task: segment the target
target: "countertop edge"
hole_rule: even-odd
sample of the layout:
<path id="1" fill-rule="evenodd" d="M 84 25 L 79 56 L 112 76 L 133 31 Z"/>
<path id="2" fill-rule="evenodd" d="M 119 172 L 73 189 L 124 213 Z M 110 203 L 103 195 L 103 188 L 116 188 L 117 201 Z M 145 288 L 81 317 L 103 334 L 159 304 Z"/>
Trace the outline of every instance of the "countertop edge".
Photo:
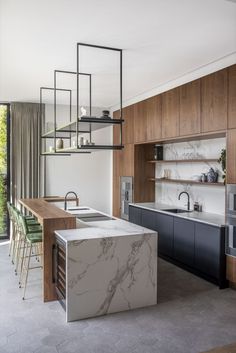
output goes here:
<path id="1" fill-rule="evenodd" d="M 134 203 L 129 203 L 129 206 L 138 207 L 136 208 L 141 208 L 164 214 L 169 215 L 175 217 L 182 218 L 191 221 L 195 221 L 199 223 L 202 223 L 217 227 L 222 228 L 224 228 L 228 225 L 224 224 L 219 224 L 211 222 L 206 220 L 202 220 L 197 218 L 192 217 L 186 212 L 188 215 L 188 216 L 183 213 L 180 213 L 178 214 L 166 211 L 153 208 L 147 206 L 141 205 Z M 170 207 L 171 209 L 171 206 Z"/>

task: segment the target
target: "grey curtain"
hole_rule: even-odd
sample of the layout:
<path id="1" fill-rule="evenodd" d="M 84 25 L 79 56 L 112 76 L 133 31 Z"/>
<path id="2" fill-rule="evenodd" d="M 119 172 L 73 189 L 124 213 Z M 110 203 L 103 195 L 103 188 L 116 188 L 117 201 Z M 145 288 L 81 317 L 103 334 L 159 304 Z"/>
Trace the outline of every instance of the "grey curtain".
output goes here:
<path id="1" fill-rule="evenodd" d="M 13 204 L 17 205 L 17 200 L 20 198 L 36 198 L 40 196 L 41 190 L 41 177 L 42 173 L 40 161 L 40 105 L 32 103 L 11 103 L 11 137 L 10 141 L 11 157 L 11 199 Z M 44 106 L 41 108 L 44 110 Z M 42 115 L 44 116 L 44 111 Z"/>

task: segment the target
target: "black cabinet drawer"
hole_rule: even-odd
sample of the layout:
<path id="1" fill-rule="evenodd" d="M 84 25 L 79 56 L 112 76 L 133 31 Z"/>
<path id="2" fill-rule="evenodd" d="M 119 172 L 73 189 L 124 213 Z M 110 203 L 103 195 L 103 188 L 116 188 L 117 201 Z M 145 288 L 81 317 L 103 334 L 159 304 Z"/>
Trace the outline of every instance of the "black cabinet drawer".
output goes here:
<path id="1" fill-rule="evenodd" d="M 194 266 L 194 222 L 179 218 L 176 217 L 174 220 L 174 259 L 178 260 L 179 261 L 188 266 Z"/>

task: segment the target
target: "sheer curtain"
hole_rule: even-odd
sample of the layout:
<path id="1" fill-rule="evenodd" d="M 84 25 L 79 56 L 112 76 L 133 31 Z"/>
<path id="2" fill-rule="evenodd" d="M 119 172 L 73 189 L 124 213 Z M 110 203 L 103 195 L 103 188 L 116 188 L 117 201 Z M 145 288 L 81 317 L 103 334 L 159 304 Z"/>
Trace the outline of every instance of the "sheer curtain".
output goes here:
<path id="1" fill-rule="evenodd" d="M 40 105 L 33 103 L 11 103 L 11 135 L 10 139 L 11 159 L 11 200 L 13 204 L 17 205 L 17 200 L 21 198 L 36 198 L 40 196 L 42 187 L 41 183 L 42 167 L 40 161 Z M 44 106 L 42 106 L 43 112 L 42 116 L 44 116 Z"/>

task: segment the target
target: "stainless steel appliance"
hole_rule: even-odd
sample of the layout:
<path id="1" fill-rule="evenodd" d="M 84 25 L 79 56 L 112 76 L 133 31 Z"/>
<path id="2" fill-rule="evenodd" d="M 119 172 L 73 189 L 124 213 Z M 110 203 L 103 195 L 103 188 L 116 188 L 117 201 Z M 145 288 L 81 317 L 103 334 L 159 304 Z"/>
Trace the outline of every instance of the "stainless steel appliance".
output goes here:
<path id="1" fill-rule="evenodd" d="M 227 192 L 226 213 L 226 222 L 227 226 L 226 233 L 226 254 L 234 256 L 236 256 L 236 184 L 228 184 L 227 187 Z"/>
<path id="2" fill-rule="evenodd" d="M 121 210 L 121 218 L 127 220 L 128 220 L 129 216 L 129 202 L 130 204 L 133 200 L 133 178 L 129 176 L 124 176 L 126 177 L 121 177 L 120 182 L 120 198 L 121 206 L 120 204 Z"/>

